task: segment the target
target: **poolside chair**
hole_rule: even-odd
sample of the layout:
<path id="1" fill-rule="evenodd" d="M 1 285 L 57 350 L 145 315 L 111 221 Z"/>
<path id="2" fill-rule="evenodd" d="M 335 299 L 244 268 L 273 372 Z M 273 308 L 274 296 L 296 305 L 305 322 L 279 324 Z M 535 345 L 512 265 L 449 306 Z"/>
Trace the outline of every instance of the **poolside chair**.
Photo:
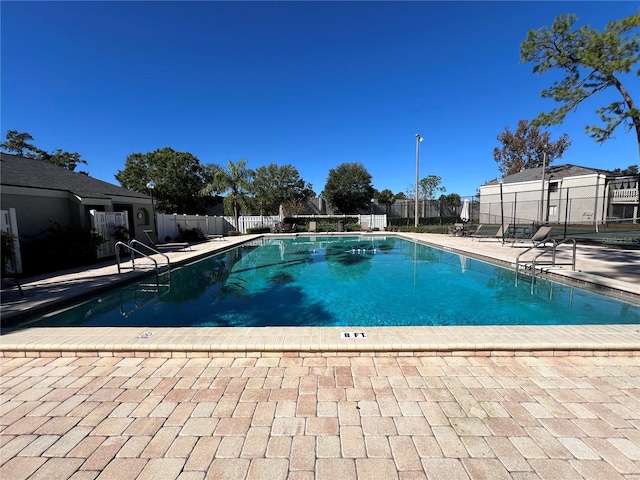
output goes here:
<path id="1" fill-rule="evenodd" d="M 454 226 L 455 232 L 455 236 L 463 236 L 464 234 L 464 224 L 462 223 L 455 223 Z"/>
<path id="2" fill-rule="evenodd" d="M 282 230 L 280 230 L 284 233 L 291 233 L 296 232 L 296 225 L 295 223 L 285 222 L 284 224 L 283 222 Z"/>
<path id="3" fill-rule="evenodd" d="M 504 244 L 505 239 L 507 238 L 510 231 L 510 224 L 505 225 L 501 225 L 495 235 L 495 238 L 499 240 Z"/>
<path id="4" fill-rule="evenodd" d="M 316 233 L 317 231 L 317 222 L 315 221 L 310 221 L 309 224 L 308 228 L 308 232 L 312 233 Z"/>
<path id="5" fill-rule="evenodd" d="M 509 228 L 511 228 L 511 225 L 507 223 L 506 225 L 500 225 L 497 232 L 493 235 L 479 235 L 478 232 L 482 225 L 480 225 L 473 236 L 473 237 L 478 239 L 478 241 L 483 238 L 495 238 L 499 240 L 504 243 L 504 239 L 506 238 L 509 233 Z"/>
<path id="6" fill-rule="evenodd" d="M 524 242 L 526 243 L 531 242 L 533 246 L 537 246 L 542 243 L 549 238 L 549 233 L 553 227 L 545 226 L 541 226 L 530 239 L 512 239 L 512 248 L 516 242 Z"/>
<path id="7" fill-rule="evenodd" d="M 495 234 L 485 234 L 483 229 L 482 233 L 480 233 L 483 225 L 479 225 L 474 234 L 470 235 L 470 237 L 479 239 L 478 241 L 485 238 L 490 239 L 497 239 L 501 241 L 503 240 L 503 231 L 508 233 L 510 225 L 500 226 Z M 505 236 L 506 239 L 506 233 Z"/>
<path id="8" fill-rule="evenodd" d="M 471 225 L 469 225 L 469 226 L 465 232 L 465 236 L 471 237 L 478 232 L 481 226 Z"/>
<path id="9" fill-rule="evenodd" d="M 154 230 L 143 230 L 143 231 L 151 243 L 154 249 L 159 250 L 182 250 L 187 249 L 191 250 L 191 245 L 187 242 L 174 242 L 160 243 L 156 235 Z"/>
<path id="10" fill-rule="evenodd" d="M 367 222 L 362 221 L 360 225 L 361 225 L 361 231 L 368 232 L 372 231 L 371 230 L 369 226 L 369 223 Z"/>

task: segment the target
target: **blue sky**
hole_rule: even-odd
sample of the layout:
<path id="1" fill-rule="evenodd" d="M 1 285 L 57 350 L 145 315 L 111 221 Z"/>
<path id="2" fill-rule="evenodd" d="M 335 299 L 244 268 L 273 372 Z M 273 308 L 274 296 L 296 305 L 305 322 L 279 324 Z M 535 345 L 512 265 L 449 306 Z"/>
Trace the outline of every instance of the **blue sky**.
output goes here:
<path id="1" fill-rule="evenodd" d="M 637 13 L 639 2 L 266 2 L 21 2 L 1 1 L 1 134 L 11 129 L 32 134 L 39 149 L 77 151 L 90 163 L 81 167 L 95 177 L 116 184 L 115 176 L 131 153 L 145 153 L 167 146 L 192 153 L 204 164 L 248 159 L 250 169 L 273 163 L 294 165 L 318 194 L 323 190 L 329 170 L 344 162 L 360 162 L 371 172 L 377 190 L 406 191 L 415 181 L 415 133 L 424 137 L 420 152 L 420 177 L 440 175 L 446 192 L 472 196 L 481 184 L 500 175 L 492 154 L 498 133 L 557 105 L 540 97 L 540 90 L 551 85 L 555 74 L 534 75 L 531 64 L 519 64 L 519 48 L 528 30 L 550 25 L 559 13 L 576 13 L 580 22 L 601 30 L 607 22 Z M 616 138 L 600 146 L 584 133 L 584 125 L 596 123 L 595 110 L 613 96 L 615 92 L 583 105 L 560 126 L 549 128 L 553 140 L 566 131 L 574 143 L 558 162 L 608 169 L 638 164 L 638 146 L 633 132 L 618 131 Z M 635 75 L 622 79 L 636 101 L 640 103 L 640 83 Z"/>

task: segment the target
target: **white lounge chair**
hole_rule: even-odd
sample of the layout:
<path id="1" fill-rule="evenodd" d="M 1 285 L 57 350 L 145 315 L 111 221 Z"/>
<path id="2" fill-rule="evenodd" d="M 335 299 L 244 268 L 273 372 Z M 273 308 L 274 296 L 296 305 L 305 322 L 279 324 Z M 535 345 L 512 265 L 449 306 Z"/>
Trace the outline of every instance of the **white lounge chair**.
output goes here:
<path id="1" fill-rule="evenodd" d="M 187 242 L 174 242 L 160 243 L 154 231 L 155 230 L 143 230 L 143 231 L 151 243 L 153 247 L 157 250 L 182 250 L 187 249 L 191 250 L 191 245 Z"/>

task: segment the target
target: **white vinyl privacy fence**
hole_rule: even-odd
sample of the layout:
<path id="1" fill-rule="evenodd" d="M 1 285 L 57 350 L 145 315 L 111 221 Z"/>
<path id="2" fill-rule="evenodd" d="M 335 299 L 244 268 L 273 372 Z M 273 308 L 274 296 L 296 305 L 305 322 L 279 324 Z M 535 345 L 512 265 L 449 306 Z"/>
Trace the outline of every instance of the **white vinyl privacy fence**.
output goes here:
<path id="1" fill-rule="evenodd" d="M 234 217 L 226 216 L 218 216 L 175 214 L 164 214 L 158 213 L 157 220 L 158 238 L 162 241 L 178 237 L 181 231 L 199 229 L 205 235 L 224 235 L 231 231 L 238 231 L 245 234 L 250 228 L 265 227 L 273 228 L 281 221 L 278 215 L 272 215 L 239 216 L 237 226 Z M 387 224 L 387 218 L 386 214 L 381 215 L 357 214 L 355 215 L 303 215 L 293 216 L 293 218 L 304 218 L 308 220 L 319 220 L 327 218 L 337 219 L 341 218 L 357 218 L 358 224 L 366 223 L 369 227 L 384 230 Z"/>
<path id="2" fill-rule="evenodd" d="M 117 228 L 126 228 L 128 224 L 128 215 L 127 211 L 119 212 L 102 212 L 95 210 L 91 210 L 92 228 L 101 233 L 104 240 L 102 244 L 98 247 L 97 254 L 97 259 L 114 256 L 116 253 L 115 248 L 115 244 L 118 240 L 116 234 Z"/>

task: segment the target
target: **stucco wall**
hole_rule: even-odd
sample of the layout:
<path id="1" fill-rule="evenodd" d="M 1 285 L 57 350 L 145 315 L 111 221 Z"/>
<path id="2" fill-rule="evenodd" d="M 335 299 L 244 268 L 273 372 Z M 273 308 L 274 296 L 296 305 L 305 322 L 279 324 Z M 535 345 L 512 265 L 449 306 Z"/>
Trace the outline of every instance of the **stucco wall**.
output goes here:
<path id="1" fill-rule="evenodd" d="M 35 236 L 57 223 L 63 226 L 77 226 L 80 221 L 76 202 L 75 206 L 67 195 L 49 196 L 24 195 L 5 193 L 3 187 L 3 192 L 1 196 L 2 209 L 15 208 L 19 231 L 21 237 Z"/>
<path id="2" fill-rule="evenodd" d="M 501 211 L 501 202 L 505 223 L 521 223 L 531 223 L 539 221 L 553 223 L 563 223 L 566 217 L 568 223 L 577 224 L 590 224 L 596 222 L 602 222 L 607 215 L 606 207 L 608 200 L 604 177 L 600 175 L 587 175 L 560 179 L 553 178 L 545 180 L 544 199 L 543 208 L 541 213 L 541 202 L 544 198 L 540 181 L 513 183 L 506 183 L 502 185 L 502 201 L 500 195 L 500 185 L 487 185 L 480 187 L 480 223 L 500 223 Z M 555 191 L 548 188 L 553 184 L 557 184 Z"/>

